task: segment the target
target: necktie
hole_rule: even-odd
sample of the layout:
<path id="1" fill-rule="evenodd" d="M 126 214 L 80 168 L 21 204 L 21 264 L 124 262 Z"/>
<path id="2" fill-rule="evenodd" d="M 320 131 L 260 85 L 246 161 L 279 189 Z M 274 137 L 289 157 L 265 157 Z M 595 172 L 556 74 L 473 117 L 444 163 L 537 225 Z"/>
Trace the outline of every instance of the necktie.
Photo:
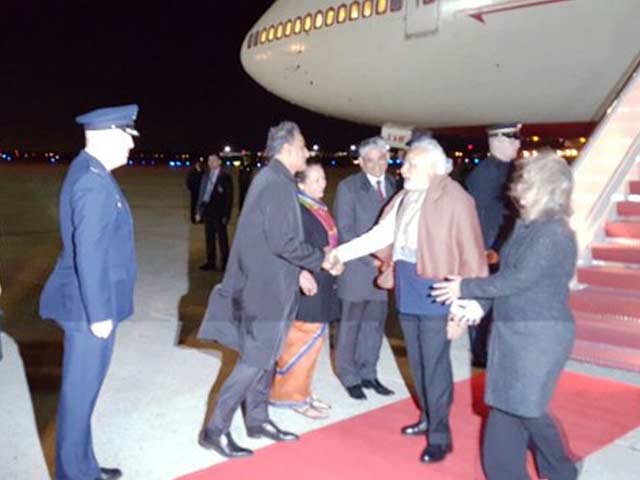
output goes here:
<path id="1" fill-rule="evenodd" d="M 382 189 L 382 184 L 381 180 L 377 180 L 376 183 L 376 188 L 382 200 L 385 200 L 385 195 Z"/>

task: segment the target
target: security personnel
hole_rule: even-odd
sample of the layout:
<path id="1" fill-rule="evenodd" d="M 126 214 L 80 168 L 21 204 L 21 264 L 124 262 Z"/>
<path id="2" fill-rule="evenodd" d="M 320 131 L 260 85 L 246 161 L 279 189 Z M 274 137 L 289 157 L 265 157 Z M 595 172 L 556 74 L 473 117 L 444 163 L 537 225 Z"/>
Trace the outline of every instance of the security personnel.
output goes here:
<path id="1" fill-rule="evenodd" d="M 64 330 L 64 353 L 62 382 L 57 419 L 56 480 L 117 479 L 123 475 L 118 468 L 101 468 L 94 453 L 91 431 L 91 417 L 111 359 L 117 324 L 133 314 L 133 291 L 137 272 L 132 219 L 130 208 L 111 171 L 126 164 L 129 152 L 134 146 L 132 136 L 139 135 L 133 126 L 138 110 L 137 104 L 95 110 L 75 118 L 85 129 L 86 147 L 72 162 L 64 180 L 59 201 L 59 218 L 63 249 L 41 295 L 40 314 L 43 318 L 52 319 Z"/>
<path id="2" fill-rule="evenodd" d="M 486 159 L 470 173 L 466 181 L 467 189 L 475 201 L 489 263 L 495 268 L 498 262 L 500 248 L 510 234 L 515 222 L 515 210 L 508 194 L 508 190 L 513 169 L 513 161 L 518 155 L 521 144 L 520 135 L 521 124 L 506 124 L 493 126 L 487 129 L 489 148 L 490 152 Z M 469 328 L 473 366 L 482 368 L 486 365 L 488 328 L 490 323 L 490 312 L 477 327 L 473 326 Z"/>

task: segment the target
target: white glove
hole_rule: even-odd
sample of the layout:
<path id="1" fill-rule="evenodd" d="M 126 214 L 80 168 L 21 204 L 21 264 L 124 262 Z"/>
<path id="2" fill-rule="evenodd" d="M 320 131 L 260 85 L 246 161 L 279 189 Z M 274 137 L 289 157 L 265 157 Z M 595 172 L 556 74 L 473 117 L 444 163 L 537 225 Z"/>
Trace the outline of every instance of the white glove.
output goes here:
<path id="1" fill-rule="evenodd" d="M 108 320 L 97 322 L 92 324 L 90 328 L 92 333 L 97 337 L 103 339 L 107 339 L 111 333 L 113 329 L 113 321 L 109 319 Z"/>
<path id="2" fill-rule="evenodd" d="M 466 325 L 475 325 L 479 324 L 484 315 L 484 312 L 481 306 L 477 301 L 468 299 L 458 299 L 453 302 L 450 309 L 450 315 L 457 321 Z"/>

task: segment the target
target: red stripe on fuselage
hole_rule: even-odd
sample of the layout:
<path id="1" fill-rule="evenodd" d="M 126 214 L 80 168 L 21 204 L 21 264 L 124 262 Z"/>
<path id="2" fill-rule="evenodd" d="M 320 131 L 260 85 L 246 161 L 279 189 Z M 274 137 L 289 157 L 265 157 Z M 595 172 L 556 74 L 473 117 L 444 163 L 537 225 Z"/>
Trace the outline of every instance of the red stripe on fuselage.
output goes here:
<path id="1" fill-rule="evenodd" d="M 557 3 L 571 1 L 573 0 L 537 0 L 532 2 L 498 7 L 488 7 L 469 10 L 466 12 L 469 16 L 482 23 L 485 23 L 484 16 L 497 13 L 540 6 Z"/>

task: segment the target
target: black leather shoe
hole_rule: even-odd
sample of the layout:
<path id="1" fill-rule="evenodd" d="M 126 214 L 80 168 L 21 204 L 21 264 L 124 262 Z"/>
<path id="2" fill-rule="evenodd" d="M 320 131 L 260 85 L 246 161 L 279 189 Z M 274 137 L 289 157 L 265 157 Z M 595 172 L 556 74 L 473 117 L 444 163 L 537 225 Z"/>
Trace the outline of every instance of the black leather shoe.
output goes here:
<path id="1" fill-rule="evenodd" d="M 230 458 L 239 458 L 253 455 L 253 451 L 237 445 L 230 433 L 226 433 L 219 436 L 212 436 L 204 432 L 200 437 L 199 444 L 204 448 L 213 450 L 225 457 Z"/>
<path id="2" fill-rule="evenodd" d="M 215 266 L 210 264 L 204 264 L 200 266 L 199 269 L 205 271 L 211 271 L 215 270 Z"/>
<path id="3" fill-rule="evenodd" d="M 268 438 L 275 441 L 290 442 L 296 441 L 300 438 L 294 433 L 282 430 L 278 427 L 270 420 L 265 422 L 261 425 L 256 427 L 247 427 L 247 433 L 250 438 Z"/>
<path id="4" fill-rule="evenodd" d="M 405 426 L 401 429 L 401 434 L 409 436 L 414 436 L 423 435 L 427 433 L 428 427 L 428 421 L 425 419 L 412 424 Z"/>
<path id="5" fill-rule="evenodd" d="M 376 378 L 371 380 L 362 380 L 362 387 L 368 389 L 373 389 L 377 393 L 381 395 L 387 396 L 394 395 L 394 391 L 386 387 Z"/>
<path id="6" fill-rule="evenodd" d="M 451 445 L 442 445 L 434 444 L 426 447 L 423 451 L 420 458 L 421 462 L 426 463 L 436 463 L 442 461 L 447 455 L 451 450 Z"/>
<path id="7" fill-rule="evenodd" d="M 114 480 L 118 479 L 122 477 L 122 470 L 115 468 L 104 468 L 100 467 L 100 476 L 95 480 Z"/>
<path id="8" fill-rule="evenodd" d="M 355 385 L 354 385 L 346 387 L 347 392 L 351 398 L 359 400 L 363 400 L 367 399 L 366 395 L 363 390 L 362 386 L 359 384 Z"/>

